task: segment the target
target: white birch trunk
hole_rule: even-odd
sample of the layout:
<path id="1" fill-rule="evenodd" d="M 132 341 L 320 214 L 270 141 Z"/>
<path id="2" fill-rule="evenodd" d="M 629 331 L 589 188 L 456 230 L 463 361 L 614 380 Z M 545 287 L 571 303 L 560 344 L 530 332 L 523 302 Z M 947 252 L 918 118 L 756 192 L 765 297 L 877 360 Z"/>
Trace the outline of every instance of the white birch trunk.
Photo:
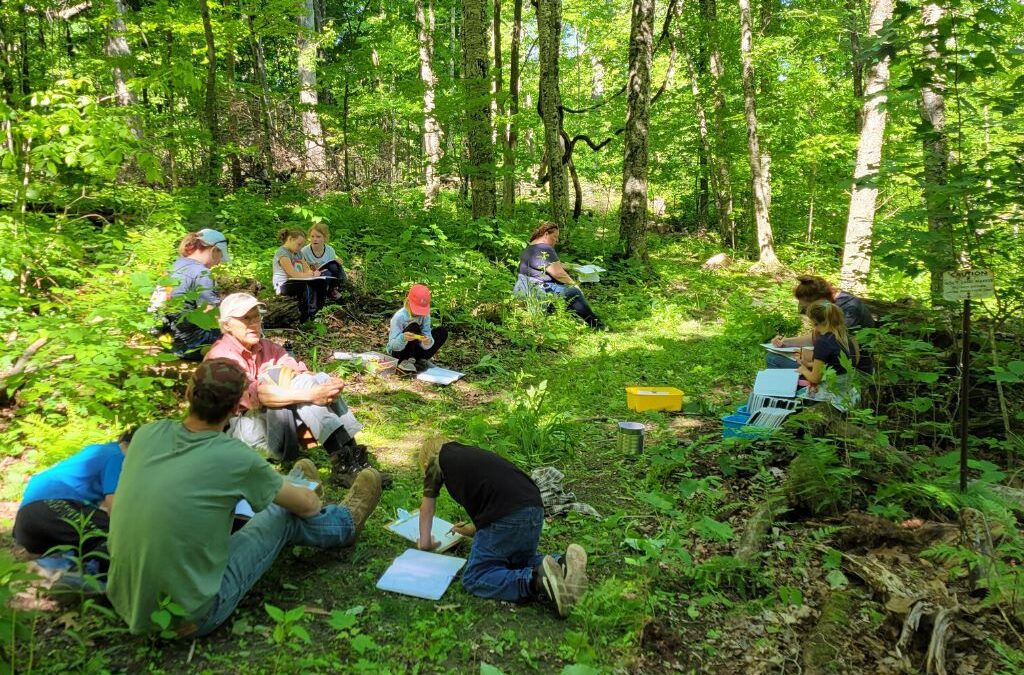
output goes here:
<path id="1" fill-rule="evenodd" d="M 314 0 L 304 0 L 304 10 L 299 19 L 300 27 L 297 37 L 298 56 L 297 71 L 300 84 L 299 99 L 305 151 L 303 169 L 308 177 L 312 177 L 320 188 L 325 187 L 327 182 L 325 142 L 320 120 L 316 107 L 318 102 L 316 66 L 317 52 Z"/>
<path id="2" fill-rule="evenodd" d="M 886 121 L 885 103 L 887 99 L 885 92 L 889 78 L 890 53 L 886 49 L 868 71 L 865 86 L 865 98 L 861 116 L 862 122 L 855 166 L 840 278 L 842 288 L 856 294 L 864 292 L 871 263 L 873 225 L 878 189 L 876 181 L 880 167 Z M 871 0 L 868 36 L 875 39 L 885 22 L 891 18 L 893 11 L 893 0 Z"/>
<path id="3" fill-rule="evenodd" d="M 440 180 L 437 169 L 441 154 L 441 130 L 434 115 L 436 78 L 433 69 L 433 44 L 434 16 L 432 0 L 428 0 L 424 9 L 424 0 L 415 0 L 415 7 L 418 29 L 420 68 L 420 76 L 424 86 L 423 103 L 424 120 L 423 131 L 423 138 L 425 193 L 425 205 L 429 207 L 440 191 Z"/>

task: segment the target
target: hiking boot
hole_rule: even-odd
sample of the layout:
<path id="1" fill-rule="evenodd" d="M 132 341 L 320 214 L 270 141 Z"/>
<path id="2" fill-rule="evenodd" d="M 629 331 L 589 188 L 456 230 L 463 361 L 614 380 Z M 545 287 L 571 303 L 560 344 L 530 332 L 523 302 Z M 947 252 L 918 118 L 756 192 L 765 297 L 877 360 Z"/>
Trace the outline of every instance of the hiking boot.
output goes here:
<path id="1" fill-rule="evenodd" d="M 573 602 L 567 590 L 564 574 L 560 565 L 551 555 L 544 557 L 540 566 L 535 570 L 535 574 L 540 576 L 540 586 L 547 598 L 554 602 L 559 616 L 564 618 L 569 615 Z"/>
<path id="2" fill-rule="evenodd" d="M 312 482 L 316 484 L 314 491 L 318 497 L 323 498 L 324 491 L 321 478 L 318 470 L 315 464 L 309 458 L 302 458 L 295 462 L 292 469 L 288 474 L 288 478 Z"/>
<path id="3" fill-rule="evenodd" d="M 436 366 L 431 360 L 427 359 L 415 359 L 415 370 L 418 372 L 423 372 Z"/>
<path id="4" fill-rule="evenodd" d="M 573 543 L 568 546 L 562 562 L 566 588 L 572 604 L 576 604 L 586 591 L 588 583 L 586 571 L 587 555 L 582 547 Z"/>
<path id="5" fill-rule="evenodd" d="M 365 522 L 376 506 L 379 501 L 382 491 L 380 474 L 374 469 L 366 468 L 359 472 L 348 493 L 341 504 L 349 510 L 355 526 L 356 536 L 360 534 Z"/>
<path id="6" fill-rule="evenodd" d="M 407 373 L 413 373 L 417 372 L 417 367 L 416 362 L 413 358 L 409 358 L 401 361 L 397 366 L 398 370 Z"/>

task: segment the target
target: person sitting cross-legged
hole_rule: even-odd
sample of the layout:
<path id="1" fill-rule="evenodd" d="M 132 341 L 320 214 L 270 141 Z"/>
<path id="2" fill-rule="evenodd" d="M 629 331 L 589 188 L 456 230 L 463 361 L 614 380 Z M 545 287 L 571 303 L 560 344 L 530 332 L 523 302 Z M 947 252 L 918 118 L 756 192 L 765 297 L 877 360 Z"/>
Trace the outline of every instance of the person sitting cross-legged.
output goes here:
<path id="1" fill-rule="evenodd" d="M 165 419 L 142 426 L 136 433 L 125 461 L 110 525 L 109 545 L 111 557 L 107 594 L 114 608 L 135 635 L 170 629 L 179 637 L 209 634 L 224 622 L 285 547 L 299 545 L 330 549 L 353 544 L 380 498 L 382 481 L 375 469 L 362 470 L 342 504 L 323 504 L 315 491 L 287 480 L 251 448 L 222 432 L 250 383 L 245 373 L 231 360 L 214 358 L 199 364 L 185 392 L 190 409 L 184 421 Z M 233 512 L 239 498 L 245 498 L 257 514 L 242 528 L 231 535 Z M 151 617 L 168 600 L 180 608 L 170 626 L 158 626 Z M 303 460 L 305 478 L 320 482 L 314 465 Z"/>
<path id="2" fill-rule="evenodd" d="M 328 453 L 335 476 L 346 488 L 362 468 L 369 466 L 366 446 L 356 443 L 355 436 L 363 428 L 340 395 L 345 384 L 338 378 L 322 373 L 311 373 L 304 363 L 293 358 L 284 348 L 262 337 L 261 312 L 263 305 L 254 296 L 244 293 L 235 293 L 223 299 L 220 306 L 220 323 L 224 336 L 212 346 L 206 359 L 226 358 L 240 366 L 247 375 L 248 385 L 239 404 L 238 413 L 232 417 L 229 434 L 256 448 L 266 450 L 271 460 L 290 461 L 296 458 L 299 448 L 296 430 L 299 421 L 307 427 L 315 439 Z"/>
<path id="3" fill-rule="evenodd" d="M 437 437 L 426 440 L 419 452 L 418 463 L 424 474 L 423 497 L 419 513 L 420 528 L 418 546 L 422 550 L 431 550 L 439 544 L 430 534 L 440 487 L 446 486 L 450 494 L 466 511 L 473 523 L 456 523 L 453 529 L 460 534 L 474 538 L 462 581 L 464 588 L 475 596 L 514 602 L 543 598 L 553 601 L 561 618 L 567 616 L 586 590 L 586 553 L 580 545 L 570 544 L 564 556 L 541 555 L 537 550 L 544 519 L 544 508 L 539 489 L 532 479 L 506 459 L 480 448 L 455 442 L 446 442 Z"/>
<path id="4" fill-rule="evenodd" d="M 428 287 L 422 284 L 415 284 L 410 288 L 403 306 L 395 312 L 390 322 L 388 343 L 386 347 L 388 354 L 399 360 L 398 368 L 404 372 L 421 372 L 435 366 L 431 359 L 446 341 L 449 331 L 444 327 L 433 327 L 430 312 L 431 293 Z"/>

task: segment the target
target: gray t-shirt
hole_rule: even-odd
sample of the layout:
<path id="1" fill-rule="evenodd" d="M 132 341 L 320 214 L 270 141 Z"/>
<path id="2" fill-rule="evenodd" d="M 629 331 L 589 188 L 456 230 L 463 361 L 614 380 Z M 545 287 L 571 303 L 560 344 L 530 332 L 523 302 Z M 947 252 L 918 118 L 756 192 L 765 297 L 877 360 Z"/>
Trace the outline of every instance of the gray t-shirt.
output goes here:
<path id="1" fill-rule="evenodd" d="M 280 293 L 282 285 L 290 279 L 282 266 L 280 260 L 283 256 L 291 260 L 293 267 L 303 264 L 304 259 L 301 253 L 294 253 L 285 247 L 281 246 L 274 252 L 273 263 L 273 273 L 272 282 L 276 293 Z"/>
<path id="2" fill-rule="evenodd" d="M 331 245 L 325 243 L 323 253 L 320 257 L 315 255 L 310 244 L 307 244 L 299 251 L 304 259 L 318 267 L 323 265 L 329 262 L 337 260 L 335 251 Z"/>
<path id="3" fill-rule="evenodd" d="M 172 268 L 171 276 L 179 281 L 179 285 L 170 292 L 170 299 L 195 292 L 199 293 L 196 300 L 185 300 L 183 310 L 188 311 L 196 309 L 197 305 L 219 305 L 220 299 L 215 290 L 215 284 L 207 267 L 198 261 L 182 256 L 177 259 Z"/>

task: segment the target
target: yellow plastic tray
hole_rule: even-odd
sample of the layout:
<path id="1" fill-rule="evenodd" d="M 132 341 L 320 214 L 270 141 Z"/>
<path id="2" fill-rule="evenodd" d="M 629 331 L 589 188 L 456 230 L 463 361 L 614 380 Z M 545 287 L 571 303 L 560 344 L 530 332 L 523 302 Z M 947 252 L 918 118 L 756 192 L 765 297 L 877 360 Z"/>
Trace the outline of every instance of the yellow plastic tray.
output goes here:
<path id="1" fill-rule="evenodd" d="M 684 392 L 674 387 L 637 386 L 626 388 L 627 398 L 627 405 L 629 409 L 638 412 L 655 410 L 660 411 L 678 411 L 682 410 Z"/>

